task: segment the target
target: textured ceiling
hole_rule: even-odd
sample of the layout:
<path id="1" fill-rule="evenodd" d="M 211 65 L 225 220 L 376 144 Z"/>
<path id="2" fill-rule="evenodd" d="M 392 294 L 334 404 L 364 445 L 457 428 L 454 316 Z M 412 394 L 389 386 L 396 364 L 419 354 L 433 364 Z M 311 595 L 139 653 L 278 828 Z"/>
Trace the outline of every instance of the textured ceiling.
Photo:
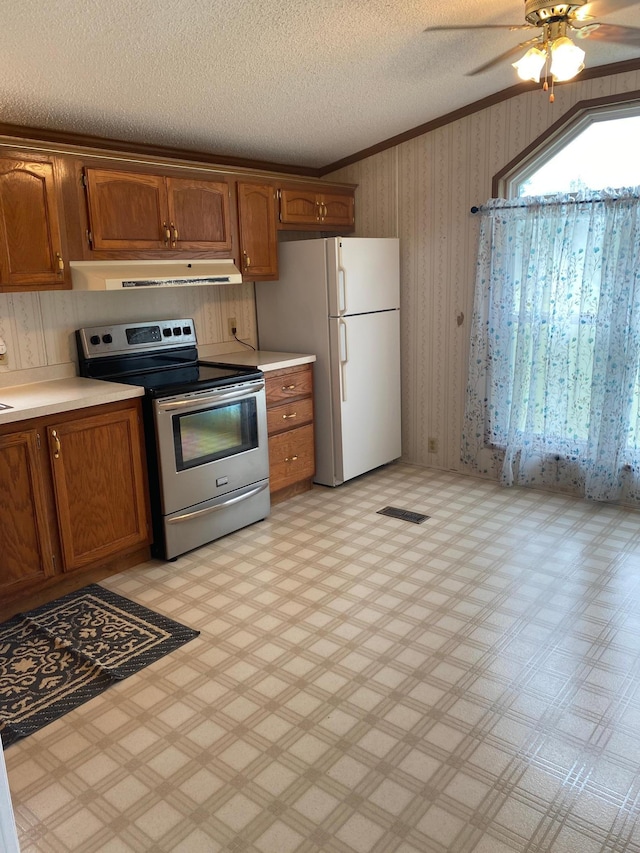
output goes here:
<path id="1" fill-rule="evenodd" d="M 308 167 L 327 165 L 518 82 L 508 61 L 486 73 L 468 78 L 466 73 L 528 37 L 522 33 L 499 30 L 423 33 L 425 27 L 441 24 L 522 23 L 525 17 L 521 0 L 449 0 L 236 0 L 186 0 L 165 4 L 150 0 L 3 0 L 0 29 L 0 122 L 76 132 Z M 588 67 L 640 57 L 640 49 L 583 40 Z M 607 22 L 640 27 L 640 3 L 605 17 Z"/>

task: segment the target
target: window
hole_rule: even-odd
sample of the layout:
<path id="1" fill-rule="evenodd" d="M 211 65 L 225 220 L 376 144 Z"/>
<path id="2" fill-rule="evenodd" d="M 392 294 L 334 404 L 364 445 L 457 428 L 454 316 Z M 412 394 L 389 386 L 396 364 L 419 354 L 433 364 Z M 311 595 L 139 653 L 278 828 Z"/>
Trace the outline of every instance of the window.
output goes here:
<path id="1" fill-rule="evenodd" d="M 580 128 L 573 127 L 563 148 L 558 137 L 549 150 L 538 154 L 506 178 L 512 199 L 493 199 L 482 209 L 463 452 L 463 460 L 480 471 L 494 467 L 505 484 L 537 485 L 571 492 L 598 500 L 623 500 L 640 505 L 640 191 L 628 187 L 640 183 L 640 169 L 635 161 L 640 139 L 640 116 L 615 116 L 608 120 L 600 114 L 597 121 L 582 119 Z M 611 189 L 613 179 L 620 187 Z"/>
<path id="2" fill-rule="evenodd" d="M 640 185 L 640 159 L 637 154 L 640 140 L 640 116 L 631 117 L 603 120 L 590 124 L 557 153 L 547 160 L 528 178 L 517 185 L 518 196 L 547 195 L 558 192 L 576 192 L 588 189 L 600 189 Z"/>
<path id="3" fill-rule="evenodd" d="M 502 169 L 494 178 L 492 192 L 493 197 L 509 198 L 564 192 L 574 192 L 584 188 L 601 189 L 608 187 L 640 186 L 640 159 L 636 154 L 640 137 L 640 99 L 633 92 L 625 102 L 592 105 L 588 102 L 577 103 L 569 112 L 562 122 L 543 134 L 530 146 Z"/>

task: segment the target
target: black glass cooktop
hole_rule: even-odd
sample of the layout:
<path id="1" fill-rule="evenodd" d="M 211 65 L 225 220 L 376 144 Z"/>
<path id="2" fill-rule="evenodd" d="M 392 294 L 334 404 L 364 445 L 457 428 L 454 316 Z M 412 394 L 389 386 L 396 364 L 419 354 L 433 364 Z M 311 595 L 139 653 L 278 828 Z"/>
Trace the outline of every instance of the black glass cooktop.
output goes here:
<path id="1" fill-rule="evenodd" d="M 121 377 L 113 376 L 113 380 L 145 387 L 149 396 L 164 396 L 196 390 L 218 387 L 262 377 L 262 372 L 252 369 L 221 366 L 211 363 L 199 362 L 193 365 L 168 368 L 158 371 L 149 372 L 145 371 L 131 374 Z"/>

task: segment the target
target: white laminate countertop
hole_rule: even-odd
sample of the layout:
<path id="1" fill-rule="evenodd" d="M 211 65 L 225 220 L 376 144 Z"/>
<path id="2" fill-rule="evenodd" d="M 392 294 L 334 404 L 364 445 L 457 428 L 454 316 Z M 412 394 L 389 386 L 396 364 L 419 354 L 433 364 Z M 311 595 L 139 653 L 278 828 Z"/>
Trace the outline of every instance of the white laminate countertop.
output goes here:
<path id="1" fill-rule="evenodd" d="M 80 377 L 70 377 L 0 388 L 0 404 L 11 406 L 8 410 L 0 408 L 0 425 L 37 417 L 53 415 L 77 409 L 143 396 L 145 391 L 142 387 Z"/>
<path id="2" fill-rule="evenodd" d="M 224 353 L 218 353 L 210 359 L 217 362 L 239 366 L 255 367 L 263 371 L 268 371 L 292 367 L 317 361 L 314 354 L 308 354 L 254 350 L 247 350 Z"/>

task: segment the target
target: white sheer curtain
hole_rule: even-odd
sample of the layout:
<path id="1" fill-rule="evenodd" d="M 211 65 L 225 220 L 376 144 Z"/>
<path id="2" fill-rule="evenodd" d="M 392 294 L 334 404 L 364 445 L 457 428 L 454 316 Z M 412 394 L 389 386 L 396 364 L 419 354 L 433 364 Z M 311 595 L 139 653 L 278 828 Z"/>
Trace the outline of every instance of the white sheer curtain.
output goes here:
<path id="1" fill-rule="evenodd" d="M 510 201 L 492 200 L 482 208 L 462 457 L 472 470 L 494 472 L 506 486 L 515 483 L 556 489 L 600 501 L 622 500 L 640 505 L 640 188 L 561 196 L 522 198 Z"/>

